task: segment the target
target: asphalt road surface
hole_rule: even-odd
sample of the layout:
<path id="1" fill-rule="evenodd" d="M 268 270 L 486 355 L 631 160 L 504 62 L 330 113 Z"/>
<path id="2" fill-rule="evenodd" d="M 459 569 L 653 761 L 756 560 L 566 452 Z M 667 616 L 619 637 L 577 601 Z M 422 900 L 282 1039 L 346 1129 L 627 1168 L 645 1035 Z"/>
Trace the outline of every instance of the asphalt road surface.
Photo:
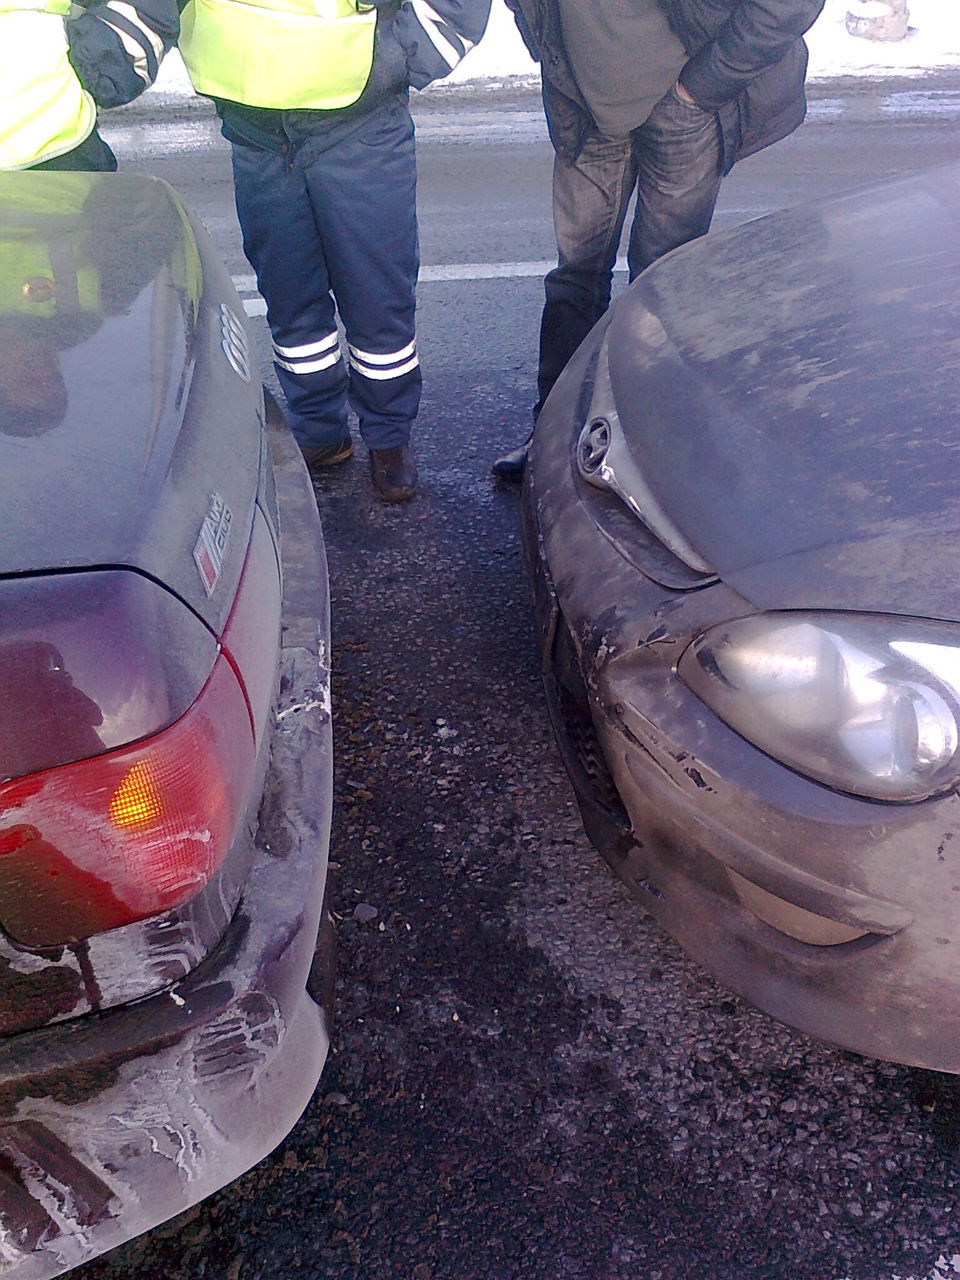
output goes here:
<path id="1" fill-rule="evenodd" d="M 75 1274 L 85 1280 L 278 1280 L 301 1275 L 324 1280 L 887 1280 L 960 1274 L 960 1107 L 954 1081 L 841 1053 L 779 1027 L 706 977 L 640 912 L 586 841 L 549 729 L 537 674 L 514 490 L 495 486 L 487 472 L 494 455 L 524 437 L 534 381 L 541 266 L 554 253 L 549 214 L 550 154 L 534 94 L 429 94 L 418 106 L 424 270 L 419 325 L 426 394 L 416 436 L 423 491 L 409 506 L 391 510 L 373 502 L 362 455 L 318 481 L 333 590 L 337 783 L 332 851 L 340 945 L 339 1018 L 334 1054 L 305 1118 L 272 1158 L 194 1211 Z M 717 226 L 960 155 L 960 75 L 922 82 L 838 83 L 814 88 L 810 120 L 794 138 L 740 166 L 725 185 Z M 204 109 L 183 106 L 128 112 L 109 128 L 126 167 L 161 173 L 200 211 L 248 297 L 253 291 L 230 206 L 228 155 Z"/>

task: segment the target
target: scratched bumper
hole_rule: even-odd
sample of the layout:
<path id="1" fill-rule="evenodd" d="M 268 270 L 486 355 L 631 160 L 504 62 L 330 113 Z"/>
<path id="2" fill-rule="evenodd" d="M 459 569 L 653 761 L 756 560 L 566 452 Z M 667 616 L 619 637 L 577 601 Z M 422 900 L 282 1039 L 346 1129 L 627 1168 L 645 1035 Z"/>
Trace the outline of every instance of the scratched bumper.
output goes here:
<path id="1" fill-rule="evenodd" d="M 590 837 L 638 900 L 700 964 L 759 1008 L 809 1034 L 865 1054 L 945 1071 L 960 1072 L 960 839 L 960 799 L 954 794 L 915 805 L 882 805 L 834 793 L 784 768 L 731 731 L 677 679 L 674 666 L 688 643 L 707 627 L 753 610 L 721 582 L 686 591 L 667 589 L 642 572 L 644 549 L 601 533 L 593 492 L 574 473 L 570 457 L 598 336 L 577 354 L 540 417 L 525 489 L 524 528 L 548 705 Z"/>
<path id="2" fill-rule="evenodd" d="M 281 526 L 296 536 L 283 538 L 284 639 L 278 724 L 262 810 L 256 860 L 237 912 L 215 951 L 176 986 L 139 1003 L 4 1040 L 0 1065 L 0 1276 L 40 1280 L 60 1274 L 173 1216 L 234 1179 L 266 1155 L 296 1123 L 317 1084 L 328 1050 L 331 978 L 330 922 L 324 903 L 332 792 L 332 758 L 328 659 L 329 613 L 323 545 L 312 489 L 291 439 L 283 431 L 273 436 Z M 324 1002 L 323 1008 L 307 992 L 307 981 Z"/>

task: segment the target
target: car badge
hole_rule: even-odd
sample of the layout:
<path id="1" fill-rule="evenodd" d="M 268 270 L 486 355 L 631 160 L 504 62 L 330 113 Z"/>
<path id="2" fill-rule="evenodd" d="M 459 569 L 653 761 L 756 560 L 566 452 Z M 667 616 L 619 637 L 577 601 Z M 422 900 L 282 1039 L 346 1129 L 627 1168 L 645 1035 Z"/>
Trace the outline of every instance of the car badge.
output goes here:
<path id="1" fill-rule="evenodd" d="M 246 383 L 251 382 L 251 374 L 248 339 L 243 324 L 230 308 L 224 304 L 220 304 L 220 317 L 222 338 L 221 346 L 231 366 L 241 379 Z"/>
<path id="2" fill-rule="evenodd" d="M 193 553 L 207 596 L 212 597 L 218 583 L 223 565 L 224 552 L 231 525 L 232 514 L 218 495 L 212 493 L 208 511 L 202 523 L 200 531 Z"/>
<path id="3" fill-rule="evenodd" d="M 603 418 L 593 418 L 586 423 L 580 434 L 576 452 L 578 467 L 582 476 L 593 483 L 603 478 L 601 472 L 611 445 L 611 432 L 609 422 Z"/>

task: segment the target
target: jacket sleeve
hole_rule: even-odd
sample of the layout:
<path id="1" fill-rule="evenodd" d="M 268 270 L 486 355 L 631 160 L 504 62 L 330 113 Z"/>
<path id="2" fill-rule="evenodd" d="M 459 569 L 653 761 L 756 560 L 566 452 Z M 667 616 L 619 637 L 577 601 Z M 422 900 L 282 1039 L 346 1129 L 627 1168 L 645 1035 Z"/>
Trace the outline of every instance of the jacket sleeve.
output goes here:
<path id="1" fill-rule="evenodd" d="M 536 62 L 541 62 L 541 53 L 531 28 L 523 12 L 520 8 L 517 0 L 505 0 L 506 7 L 512 13 L 520 35 L 526 48 L 532 59 Z"/>
<path id="2" fill-rule="evenodd" d="M 489 15 L 491 0 L 404 0 L 394 20 L 394 32 L 405 54 L 412 86 L 420 90 L 433 81 L 450 73 L 483 35 Z"/>
<path id="3" fill-rule="evenodd" d="M 179 18 L 176 0 L 92 0 L 81 15 L 67 21 L 70 61 L 81 83 L 101 108 L 117 107 L 133 100 L 154 82 L 162 57 L 176 42 L 179 32 Z"/>
<path id="4" fill-rule="evenodd" d="M 825 0 L 740 0 L 732 9 L 729 17 L 713 38 L 688 61 L 680 75 L 680 82 L 701 108 L 714 111 L 735 100 L 759 74 L 786 56 L 792 44 L 808 30 L 822 10 Z"/>

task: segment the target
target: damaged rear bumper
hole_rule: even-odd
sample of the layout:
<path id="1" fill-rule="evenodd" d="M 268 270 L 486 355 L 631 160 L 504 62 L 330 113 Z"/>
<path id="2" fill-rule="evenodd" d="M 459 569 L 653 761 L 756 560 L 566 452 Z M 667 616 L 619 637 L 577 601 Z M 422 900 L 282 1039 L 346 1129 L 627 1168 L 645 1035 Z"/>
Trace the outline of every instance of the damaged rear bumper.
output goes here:
<path id="1" fill-rule="evenodd" d="M 317 1084 L 328 1051 L 332 975 L 329 916 L 324 903 L 332 792 L 332 750 L 329 689 L 328 604 L 323 546 L 313 492 L 291 437 L 272 433 L 282 528 L 293 532 L 283 543 L 284 629 L 278 721 L 263 803 L 256 861 L 231 924 L 215 950 L 183 980 L 142 1002 L 6 1039 L 0 1063 L 0 1276 L 40 1280 L 60 1274 L 175 1215 L 229 1182 L 270 1152 L 295 1124 Z"/>

